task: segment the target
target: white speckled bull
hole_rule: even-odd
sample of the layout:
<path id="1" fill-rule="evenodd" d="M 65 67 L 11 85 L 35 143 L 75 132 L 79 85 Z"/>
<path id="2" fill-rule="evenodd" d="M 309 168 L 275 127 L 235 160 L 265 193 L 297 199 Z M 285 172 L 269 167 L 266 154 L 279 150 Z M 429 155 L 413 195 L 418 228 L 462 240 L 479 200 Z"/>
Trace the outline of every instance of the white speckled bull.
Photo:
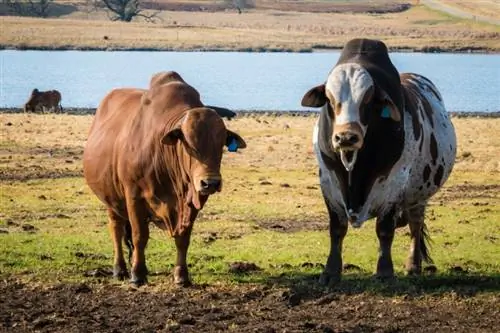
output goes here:
<path id="1" fill-rule="evenodd" d="M 379 40 L 355 39 L 346 44 L 338 62 L 329 75 L 325 84 L 313 88 L 306 93 L 302 101 L 303 106 L 322 107 L 319 119 L 314 129 L 313 142 L 319 166 L 321 188 L 329 214 L 331 246 L 326 266 L 320 280 L 324 284 L 331 284 L 340 281 L 342 266 L 342 243 L 350 223 L 352 227 L 358 228 L 368 219 L 376 217 L 376 231 L 380 247 L 376 273 L 379 278 L 394 277 L 391 249 L 395 228 L 409 224 L 412 240 L 406 269 L 409 274 L 420 274 L 422 270 L 422 259 L 432 263 L 426 244 L 427 236 L 424 218 L 425 208 L 430 197 L 438 191 L 452 171 L 456 154 L 456 140 L 455 131 L 443 104 L 442 97 L 434 85 L 422 75 L 405 73 L 400 75 L 390 60 L 385 44 Z"/>

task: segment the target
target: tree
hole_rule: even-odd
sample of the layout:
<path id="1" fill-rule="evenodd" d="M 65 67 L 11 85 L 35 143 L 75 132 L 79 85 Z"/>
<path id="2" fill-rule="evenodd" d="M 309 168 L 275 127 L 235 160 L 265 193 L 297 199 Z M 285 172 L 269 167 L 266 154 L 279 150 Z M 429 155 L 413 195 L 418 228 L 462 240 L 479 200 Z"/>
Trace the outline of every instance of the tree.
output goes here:
<path id="1" fill-rule="evenodd" d="M 138 17 L 142 17 L 149 21 L 154 21 L 157 17 L 158 12 L 148 15 L 144 13 L 141 4 L 140 0 L 95 0 L 94 5 L 96 7 L 103 7 L 106 9 L 111 20 L 115 21 L 119 21 L 130 22 L 133 18 Z"/>
<path id="2" fill-rule="evenodd" d="M 23 16 L 31 16 L 42 17 L 44 18 L 48 16 L 49 12 L 49 7 L 53 0 L 24 0 L 26 1 L 18 0 L 3 0 L 3 3 L 12 10 L 15 14 Z"/>
<path id="3" fill-rule="evenodd" d="M 237 9 L 239 14 L 243 13 L 242 12 L 242 9 L 249 8 L 255 8 L 255 1 L 253 0 L 225 0 L 225 2 Z"/>

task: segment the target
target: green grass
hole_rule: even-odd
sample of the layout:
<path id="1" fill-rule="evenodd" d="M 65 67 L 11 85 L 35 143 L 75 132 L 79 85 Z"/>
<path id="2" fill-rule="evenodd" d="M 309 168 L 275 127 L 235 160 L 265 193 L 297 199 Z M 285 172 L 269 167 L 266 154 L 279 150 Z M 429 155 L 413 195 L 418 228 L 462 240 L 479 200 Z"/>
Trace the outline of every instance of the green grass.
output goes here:
<path id="1" fill-rule="evenodd" d="M 326 217 L 318 190 L 301 198 L 299 194 L 291 197 L 263 196 L 262 191 L 277 187 L 277 193 L 286 189 L 273 184 L 259 187 L 257 191 L 240 191 L 237 199 L 228 200 L 228 193 L 213 196 L 196 222 L 189 258 L 192 277 L 196 283 L 226 283 L 280 281 L 285 276 L 287 281 L 308 281 L 319 273 L 328 253 L 329 240 L 327 231 L 301 231 L 290 233 L 266 230 L 259 226 L 259 222 L 267 219 L 303 221 L 317 220 L 327 225 Z M 112 248 L 106 225 L 106 217 L 103 207 L 86 188 L 82 178 L 65 178 L 54 180 L 36 180 L 5 185 L 1 194 L 2 212 L 0 228 L 9 232 L 0 236 L 0 271 L 2 275 L 17 276 L 34 281 L 72 281 L 84 279 L 84 273 L 95 268 L 111 266 Z M 451 267 L 460 266 L 468 270 L 470 276 L 483 276 L 498 277 L 500 271 L 498 237 L 500 211 L 498 200 L 485 206 L 459 202 L 446 206 L 432 205 L 427 212 L 432 240 L 432 255 L 443 279 L 449 277 Z M 368 221 L 361 230 L 350 230 L 344 244 L 344 262 L 358 266 L 361 270 L 346 273 L 347 282 L 353 289 L 373 271 L 377 256 L 377 245 L 373 221 Z M 151 281 L 158 283 L 169 282 L 167 276 L 174 264 L 175 248 L 172 239 L 152 226 L 153 230 L 147 251 L 148 266 L 152 274 Z M 393 248 L 393 258 L 397 275 L 404 276 L 404 266 L 409 244 L 406 228 L 398 229 Z M 254 262 L 262 271 L 242 275 L 228 273 L 229 264 L 236 261 Z M 294 186 L 300 187 L 301 182 L 292 171 L 280 175 Z M 296 208 L 302 200 L 311 204 L 307 209 Z M 206 243 L 206 236 L 216 234 L 216 241 Z M 34 232 L 22 230 L 27 224 L 36 228 Z M 399 283 L 402 289 L 409 281 L 404 277 Z M 371 288 L 379 289 L 378 284 L 370 284 Z M 254 183 L 251 177 L 247 182 Z"/>
<path id="2" fill-rule="evenodd" d="M 248 118 L 233 120 L 229 125 L 246 139 L 248 147 L 237 154 L 224 154 L 222 173 L 224 181 L 222 192 L 211 197 L 195 223 L 188 260 L 193 281 L 198 284 L 228 285 L 250 283 L 265 285 L 283 285 L 308 291 L 319 288 L 316 281 L 328 254 L 329 242 L 327 216 L 318 183 L 316 162 L 310 148 L 310 134 L 315 118 L 272 117 Z M 101 283 L 111 283 L 111 278 L 95 279 L 84 274 L 98 268 L 111 269 L 113 254 L 104 207 L 91 192 L 81 176 L 42 180 L 38 173 L 27 170 L 36 164 L 41 175 L 56 169 L 67 170 L 66 159 L 78 157 L 69 167 L 71 171 L 81 175 L 80 155 L 91 118 L 61 115 L 54 119 L 43 116 L 8 115 L 2 121 L 17 124 L 26 117 L 33 128 L 42 128 L 42 132 L 31 131 L 21 133 L 15 126 L 5 127 L 5 138 L 0 145 L 0 258 L 0 277 L 48 283 L 83 281 Z M 343 291 L 349 293 L 366 291 L 400 294 L 413 290 L 433 293 L 454 290 L 481 292 L 498 291 L 500 287 L 500 222 L 499 169 L 490 156 L 498 156 L 498 137 L 500 122 L 494 119 L 454 119 L 460 144 L 459 159 L 447 184 L 432 200 L 426 214 L 432 242 L 431 253 L 438 270 L 437 274 L 416 278 L 405 277 L 404 266 L 409 247 L 408 228 L 398 229 L 392 252 L 398 281 L 388 284 L 371 279 L 376 263 L 378 246 L 374 221 L 367 221 L 361 229 L 350 229 L 344 243 L 344 263 L 357 266 L 344 273 Z M 151 284 L 170 286 L 176 251 L 173 240 L 163 232 L 151 225 L 151 236 L 146 253 Z M 231 273 L 228 266 L 235 261 L 254 262 L 261 270 L 242 274 Z M 11 175 L 23 175 L 30 180 L 11 180 Z M 78 124 L 72 131 L 53 131 Z M 288 233 L 271 226 L 289 226 Z M 472 157 L 462 157 L 462 151 L 470 152 Z M 287 130 L 282 129 L 284 122 L 291 127 Z M 50 157 L 44 149 L 54 150 Z M 59 149 L 62 141 L 67 148 Z M 44 148 L 33 149 L 38 143 Z M 475 137 L 474 143 L 466 138 Z M 478 139 L 476 133 L 484 133 Z"/>

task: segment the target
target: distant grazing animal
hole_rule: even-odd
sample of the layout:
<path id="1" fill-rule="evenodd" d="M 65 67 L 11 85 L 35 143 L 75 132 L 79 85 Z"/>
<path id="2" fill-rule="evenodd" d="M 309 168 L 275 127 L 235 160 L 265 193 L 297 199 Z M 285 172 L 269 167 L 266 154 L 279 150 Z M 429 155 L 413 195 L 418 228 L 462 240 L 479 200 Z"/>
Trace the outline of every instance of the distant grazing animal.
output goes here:
<path id="1" fill-rule="evenodd" d="M 326 266 L 319 281 L 326 285 L 340 281 L 342 268 L 342 243 L 348 228 L 348 222 L 357 229 L 368 219 L 376 217 L 376 232 L 380 246 L 376 274 L 380 278 L 393 277 L 394 273 L 391 251 L 395 228 L 409 224 L 411 235 L 411 247 L 406 267 L 408 274 L 420 274 L 422 269 L 422 259 L 432 263 L 426 244 L 427 236 L 424 214 L 428 200 L 445 182 L 452 171 L 456 154 L 456 138 L 454 128 L 444 107 L 442 98 L 436 87 L 426 78 L 418 74 L 406 73 L 400 75 L 391 62 L 385 44 L 380 41 L 364 39 L 353 39 L 346 44 L 337 63 L 330 73 L 325 83 L 309 90 L 302 99 L 302 106 L 322 107 L 313 135 L 313 143 L 319 166 L 321 189 L 329 214 L 331 246 Z"/>
<path id="2" fill-rule="evenodd" d="M 24 112 L 35 112 L 39 111 L 43 112 L 48 111 L 53 111 L 56 113 L 62 112 L 63 110 L 61 103 L 61 95 L 59 91 L 55 90 L 43 91 L 39 91 L 38 89 L 34 89 L 31 94 L 29 99 L 24 106 Z"/>
<path id="3" fill-rule="evenodd" d="M 194 221 L 210 195 L 221 190 L 222 182 L 220 170 L 224 145 L 231 151 L 246 147 L 245 141 L 237 134 L 227 129 L 220 115 L 202 103 L 198 91 L 186 83 L 176 72 L 164 72 L 154 76 L 170 77 L 172 80 L 153 80 L 148 90 L 134 89 L 115 89 L 104 98 L 98 108 L 88 138 L 83 157 L 84 176 L 89 186 L 101 201 L 106 204 L 110 229 L 114 245 L 114 276 L 121 279 L 128 276 L 122 245 L 124 240 L 132 252 L 131 282 L 139 286 L 147 282 L 145 251 L 149 236 L 149 222 L 153 222 L 174 237 L 177 250 L 177 256 L 174 272 L 174 282 L 180 285 L 190 285 L 186 257 Z"/>

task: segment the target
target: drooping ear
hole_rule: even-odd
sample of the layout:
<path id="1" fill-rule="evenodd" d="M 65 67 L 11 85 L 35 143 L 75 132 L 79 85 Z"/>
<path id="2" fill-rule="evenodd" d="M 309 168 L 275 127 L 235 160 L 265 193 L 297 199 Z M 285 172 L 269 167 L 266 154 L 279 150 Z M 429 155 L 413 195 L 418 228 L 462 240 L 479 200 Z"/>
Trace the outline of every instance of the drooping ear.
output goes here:
<path id="1" fill-rule="evenodd" d="M 234 152 L 236 152 L 238 148 L 242 148 L 240 149 L 246 148 L 246 142 L 237 134 L 236 133 L 229 130 L 225 130 L 227 131 L 227 136 L 225 145 L 227 146 L 229 151 Z"/>
<path id="2" fill-rule="evenodd" d="M 173 145 L 177 143 L 177 141 L 183 137 L 183 135 L 182 131 L 180 127 L 178 127 L 174 129 L 165 134 L 161 140 L 162 143 L 168 145 Z"/>
<path id="3" fill-rule="evenodd" d="M 394 103 L 391 98 L 386 92 L 381 90 L 381 95 L 382 103 L 384 106 L 381 111 L 381 117 L 384 118 L 390 118 L 395 121 L 397 122 L 401 121 L 401 114 L 397 107 Z"/>
<path id="4" fill-rule="evenodd" d="M 328 101 L 326 96 L 325 89 L 325 84 L 324 84 L 317 86 L 310 89 L 303 97 L 301 103 L 302 106 L 316 107 L 320 107 L 324 106 L 327 102 Z"/>

